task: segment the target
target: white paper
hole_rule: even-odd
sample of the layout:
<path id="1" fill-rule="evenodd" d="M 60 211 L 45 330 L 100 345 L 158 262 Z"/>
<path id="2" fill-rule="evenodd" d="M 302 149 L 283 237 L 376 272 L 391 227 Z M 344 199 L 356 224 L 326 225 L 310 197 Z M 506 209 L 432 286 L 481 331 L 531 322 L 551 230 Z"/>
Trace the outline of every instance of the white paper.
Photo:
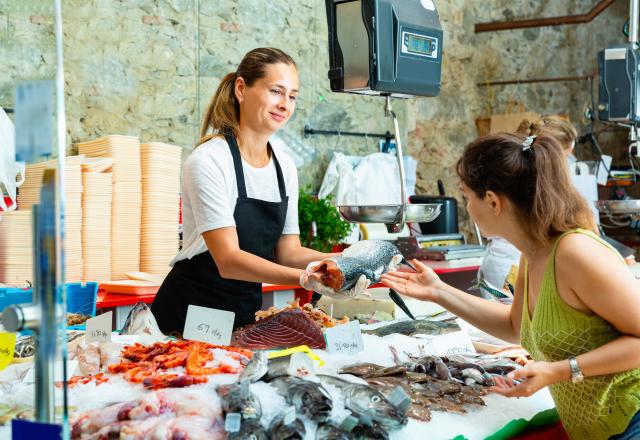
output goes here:
<path id="1" fill-rule="evenodd" d="M 327 350 L 329 353 L 340 354 L 354 354 L 363 351 L 364 347 L 360 325 L 358 321 L 355 320 L 348 323 L 325 329 L 325 336 L 327 344 Z"/>
<path id="2" fill-rule="evenodd" d="M 108 312 L 86 320 L 86 343 L 97 342 L 111 342 L 112 324 L 112 311 Z"/>
<path id="3" fill-rule="evenodd" d="M 443 356 L 461 353 L 474 353 L 476 352 L 471 339 L 467 332 L 463 331 L 460 331 L 442 335 L 434 336 L 431 342 L 434 353 L 439 356 Z"/>
<path id="4" fill-rule="evenodd" d="M 584 197 L 593 213 L 596 224 L 599 224 L 599 214 L 595 204 L 598 199 L 598 193 L 597 189 L 596 176 L 587 174 L 583 175 L 572 175 L 571 178 L 574 185 L 580 194 Z"/>
<path id="5" fill-rule="evenodd" d="M 612 161 L 612 157 L 607 155 L 601 155 L 602 162 L 599 162 L 597 174 L 597 181 L 598 185 L 606 185 L 608 176 L 607 169 L 610 169 Z M 604 166 L 602 165 L 604 161 Z"/>
<path id="6" fill-rule="evenodd" d="M 233 328 L 233 324 L 235 319 L 235 313 L 226 311 L 203 307 L 193 305 L 189 305 L 183 334 L 184 338 L 190 340 L 196 340 L 221 345 L 229 345 Z"/>

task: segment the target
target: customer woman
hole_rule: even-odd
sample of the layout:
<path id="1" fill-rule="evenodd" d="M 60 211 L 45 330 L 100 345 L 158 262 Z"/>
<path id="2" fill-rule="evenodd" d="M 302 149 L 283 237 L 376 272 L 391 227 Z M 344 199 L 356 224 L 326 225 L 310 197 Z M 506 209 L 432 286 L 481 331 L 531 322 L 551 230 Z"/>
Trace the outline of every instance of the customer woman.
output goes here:
<path id="1" fill-rule="evenodd" d="M 488 237 L 487 248 L 478 272 L 478 284 L 481 292 L 485 298 L 492 298 L 495 294 L 502 295 L 500 291 L 512 290 L 517 272 L 520 255 L 520 251 L 514 246 L 502 237 Z M 576 161 L 572 154 L 578 135 L 577 130 L 569 120 L 556 115 L 548 115 L 534 121 L 525 119 L 519 125 L 517 131 L 528 136 L 545 134 L 551 136 L 560 143 L 565 158 L 570 168 L 570 174 L 574 174 L 571 170 Z M 594 207 L 593 211 L 597 214 Z"/>
<path id="2" fill-rule="evenodd" d="M 272 148 L 268 139 L 289 120 L 295 108 L 299 87 L 298 74 L 294 60 L 281 50 L 273 48 L 258 48 L 247 53 L 236 70 L 223 78 L 205 114 L 199 143 L 184 163 L 182 175 L 183 225 L 184 246 L 171 263 L 172 267 L 153 302 L 152 310 L 163 333 L 183 333 L 188 306 L 195 305 L 235 312 L 234 328 L 254 322 L 254 314 L 262 305 L 261 282 L 297 286 L 303 271 L 309 262 L 329 256 L 300 246 L 297 211 L 298 189 L 297 172 L 293 161 L 283 152 Z"/>
<path id="3" fill-rule="evenodd" d="M 495 391 L 506 396 L 529 396 L 545 386 L 549 387 L 565 429 L 573 439 L 638 438 L 640 431 L 640 287 L 618 254 L 596 234 L 592 213 L 571 184 L 560 146 L 552 137 L 502 133 L 481 138 L 468 145 L 457 165 L 462 190 L 470 215 L 486 236 L 500 235 L 515 245 L 522 253 L 513 304 L 507 305 L 472 296 L 444 284 L 432 270 L 416 261 L 417 273 L 394 272 L 383 276 L 384 284 L 405 295 L 436 302 L 477 327 L 502 339 L 522 343 L 535 361 L 514 372 L 509 380 L 497 380 Z"/>

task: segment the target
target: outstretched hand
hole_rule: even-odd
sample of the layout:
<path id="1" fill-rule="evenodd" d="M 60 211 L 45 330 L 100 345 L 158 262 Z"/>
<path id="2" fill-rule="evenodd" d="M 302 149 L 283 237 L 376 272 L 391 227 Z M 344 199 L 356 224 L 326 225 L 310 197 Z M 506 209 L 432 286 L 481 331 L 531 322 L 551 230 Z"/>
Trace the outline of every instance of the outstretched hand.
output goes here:
<path id="1" fill-rule="evenodd" d="M 566 379 L 568 366 L 564 369 L 560 362 L 536 362 L 532 361 L 522 368 L 509 373 L 506 377 L 498 376 L 494 376 L 495 386 L 490 390 L 507 397 L 527 397 L 532 395 L 544 387 L 565 379 Z"/>
<path id="2" fill-rule="evenodd" d="M 386 286 L 401 294 L 422 300 L 431 301 L 436 301 L 437 290 L 441 283 L 440 279 L 436 273 L 429 267 L 414 259 L 412 262 L 417 272 L 405 272 L 393 271 L 382 275 L 381 282 Z"/>

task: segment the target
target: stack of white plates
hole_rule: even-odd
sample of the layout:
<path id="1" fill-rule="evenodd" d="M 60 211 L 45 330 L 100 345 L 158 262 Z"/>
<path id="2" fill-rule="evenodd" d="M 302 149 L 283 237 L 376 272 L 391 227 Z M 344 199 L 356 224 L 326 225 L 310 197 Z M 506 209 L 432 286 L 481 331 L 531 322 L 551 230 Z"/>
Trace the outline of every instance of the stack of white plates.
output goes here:
<path id="1" fill-rule="evenodd" d="M 66 158 L 65 171 L 65 197 L 64 246 L 65 278 L 66 282 L 81 282 L 83 277 L 82 242 L 81 238 L 82 222 L 82 182 L 81 163 L 83 158 L 79 156 L 71 156 Z M 24 184 L 19 188 L 18 203 L 18 209 L 31 212 L 31 205 L 39 203 L 43 176 L 46 168 L 53 169 L 57 168 L 57 160 L 50 161 L 33 164 L 26 167 L 26 174 Z M 31 242 L 25 242 L 25 246 L 31 246 Z"/>
<path id="2" fill-rule="evenodd" d="M 179 243 L 178 231 L 181 158 L 182 148 L 158 142 L 152 142 L 141 145 L 142 189 L 142 216 L 140 270 L 147 273 L 165 275 L 170 270 L 169 263 L 178 251 Z"/>
<path id="3" fill-rule="evenodd" d="M 113 182 L 111 170 L 113 159 L 109 158 L 85 158 L 82 164 L 83 186 L 84 190 L 82 200 L 83 216 L 82 239 L 82 247 L 84 263 L 84 281 L 92 281 L 103 282 L 111 280 L 111 213 Z"/>
<path id="4" fill-rule="evenodd" d="M 78 144 L 79 153 L 91 157 L 107 157 L 113 159 L 112 173 L 113 181 L 111 220 L 111 276 L 112 280 L 126 279 L 126 272 L 138 271 L 140 262 L 141 187 L 140 152 L 140 143 L 137 137 L 114 135 L 110 135 L 99 139 Z"/>
<path id="5" fill-rule="evenodd" d="M 17 210 L 10 212 L 0 212 L 0 283 L 24 285 L 26 280 L 33 281 L 32 240 L 32 218 L 30 210 Z"/>

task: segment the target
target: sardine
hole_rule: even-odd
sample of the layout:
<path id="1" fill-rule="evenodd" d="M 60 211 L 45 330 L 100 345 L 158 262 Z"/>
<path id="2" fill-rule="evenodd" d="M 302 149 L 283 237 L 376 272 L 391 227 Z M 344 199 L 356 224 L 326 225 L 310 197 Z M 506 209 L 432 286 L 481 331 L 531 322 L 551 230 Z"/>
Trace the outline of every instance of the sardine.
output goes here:
<path id="1" fill-rule="evenodd" d="M 338 292 L 346 291 L 354 287 L 363 274 L 372 284 L 378 282 L 382 274 L 395 269 L 404 258 L 399 250 L 393 243 L 382 240 L 363 240 L 352 245 L 344 251 L 341 256 L 325 259 L 312 269 L 311 279 Z"/>
<path id="2" fill-rule="evenodd" d="M 289 424 L 285 424 L 285 418 L 284 414 L 281 414 L 272 421 L 269 430 L 269 438 L 272 440 L 303 440 L 306 434 L 306 430 L 303 421 L 299 418 L 295 418 L 295 420 Z"/>
<path id="3" fill-rule="evenodd" d="M 149 307 L 143 302 L 138 302 L 130 311 L 123 327 L 120 332 L 120 334 L 127 335 L 145 335 L 145 334 L 157 339 L 164 339 L 164 334 L 160 331 L 155 318 Z"/>
<path id="4" fill-rule="evenodd" d="M 280 377 L 268 382 L 277 389 L 278 393 L 285 397 L 288 403 L 294 405 L 298 413 L 302 413 L 311 419 L 317 422 L 325 422 L 329 417 L 333 407 L 333 402 L 331 397 L 324 387 L 320 383 L 296 377 Z"/>
<path id="5" fill-rule="evenodd" d="M 377 422 L 386 429 L 390 430 L 398 428 L 406 424 L 408 420 L 404 413 L 402 413 L 395 407 L 378 391 L 368 385 L 354 383 L 332 376 L 323 375 L 319 377 L 322 381 L 340 388 L 345 398 L 345 407 L 352 411 L 353 415 L 365 423 L 372 421 Z"/>
<path id="6" fill-rule="evenodd" d="M 460 331 L 460 327 L 454 321 L 436 321 L 424 319 L 420 320 L 407 320 L 394 323 L 371 330 L 363 330 L 363 333 L 372 334 L 381 337 L 396 333 L 410 336 L 417 334 L 438 335 Z"/>

